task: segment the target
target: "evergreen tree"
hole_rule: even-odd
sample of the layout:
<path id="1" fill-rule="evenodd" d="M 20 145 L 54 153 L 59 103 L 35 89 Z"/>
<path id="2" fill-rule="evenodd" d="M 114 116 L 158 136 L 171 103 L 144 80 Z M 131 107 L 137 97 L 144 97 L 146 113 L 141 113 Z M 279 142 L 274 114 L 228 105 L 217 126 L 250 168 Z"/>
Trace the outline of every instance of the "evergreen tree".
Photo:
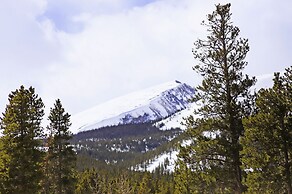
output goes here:
<path id="1" fill-rule="evenodd" d="M 79 194 L 89 194 L 100 193 L 99 190 L 100 185 L 98 184 L 100 183 L 99 176 L 96 171 L 95 169 L 90 170 L 86 169 L 82 174 L 81 172 L 78 178 L 78 181 L 75 194 L 76 193 Z"/>
<path id="2" fill-rule="evenodd" d="M 127 175 L 126 177 L 126 174 L 123 174 L 121 175 L 119 176 L 121 177 L 116 178 L 115 185 L 115 193 L 120 194 L 133 194 L 133 189 L 130 184 L 130 181 Z"/>
<path id="3" fill-rule="evenodd" d="M 4 193 L 5 191 L 5 187 L 4 183 L 8 178 L 8 174 L 7 169 L 5 165 L 7 163 L 8 159 L 9 156 L 6 153 L 4 149 L 4 146 L 2 141 L 0 138 L 0 193 Z"/>
<path id="4" fill-rule="evenodd" d="M 151 188 L 150 181 L 151 177 L 150 177 L 149 173 L 145 173 L 143 177 L 142 178 L 141 183 L 140 181 L 139 186 L 137 192 L 139 194 L 150 194 L 151 192 Z"/>
<path id="5" fill-rule="evenodd" d="M 249 193 L 285 193 L 292 194 L 292 185 L 291 181 L 292 177 L 292 69 L 288 68 L 282 77 L 279 73 L 275 73 L 273 88 L 267 89 L 261 89 L 258 93 L 256 101 L 257 113 L 254 115 L 244 120 L 245 131 L 245 135 L 242 140 L 243 148 L 242 155 L 243 153 L 243 168 L 247 170 L 248 174 L 245 183 L 248 187 Z"/>
<path id="6" fill-rule="evenodd" d="M 192 187 L 194 181 L 193 181 L 195 177 L 192 175 L 192 171 L 187 167 L 186 163 L 179 159 L 178 159 L 177 163 L 177 167 L 179 167 L 179 169 L 175 169 L 175 171 L 174 180 L 176 184 L 174 186 L 174 194 L 187 194 L 196 193 L 195 190 L 196 189 Z"/>
<path id="7" fill-rule="evenodd" d="M 203 80 L 201 85 L 197 87 L 197 94 L 195 100 L 199 101 L 201 106 L 195 113 L 199 115 L 197 119 L 191 116 L 185 121 L 188 127 L 187 132 L 192 142 L 181 150 L 183 150 L 179 156 L 181 161 L 185 162 L 192 172 L 194 172 L 196 192 L 203 193 L 241 193 L 245 190 L 242 184 L 243 173 L 240 167 L 241 163 L 240 152 L 242 148 L 239 142 L 240 137 L 243 135 L 244 129 L 242 123 L 242 118 L 250 114 L 252 105 L 252 97 L 248 89 L 255 83 L 255 78 L 250 78 L 242 73 L 247 64 L 245 60 L 246 55 L 249 50 L 248 40 L 239 37 L 240 29 L 232 24 L 230 10 L 231 4 L 222 5 L 218 4 L 214 12 L 207 16 L 207 22 L 203 21 L 203 25 L 207 27 L 208 35 L 206 40 L 199 40 L 194 43 L 195 47 L 193 50 L 194 58 L 199 60 L 200 64 L 195 66 L 194 70 L 202 76 Z"/>
<path id="8" fill-rule="evenodd" d="M 69 142 L 72 136 L 71 132 L 69 130 L 70 124 L 70 116 L 67 112 L 66 114 L 60 100 L 59 99 L 55 101 L 54 108 L 51 108 L 49 118 L 50 123 L 48 127 L 50 134 L 48 140 L 48 149 L 46 157 L 45 156 L 44 170 L 46 177 L 43 184 L 45 194 L 46 193 L 59 193 L 57 194 L 66 193 L 73 193 L 75 185 L 74 175 L 76 159 L 76 155 L 73 149 Z"/>
<path id="9" fill-rule="evenodd" d="M 39 184 L 42 177 L 41 164 L 43 157 L 43 151 L 41 150 L 43 134 L 43 129 L 41 126 L 41 121 L 44 114 L 44 105 L 42 101 L 35 92 L 34 88 L 25 89 L 23 85 L 21 87 L 9 95 L 9 102 L 1 119 L 1 128 L 4 130 L 1 138 L 1 160 L 3 160 L 1 166 L 1 174 L 5 173 L 5 178 L 1 184 L 4 193 L 37 193 L 40 188 Z M 2 158 L 4 154 L 5 158 Z"/>

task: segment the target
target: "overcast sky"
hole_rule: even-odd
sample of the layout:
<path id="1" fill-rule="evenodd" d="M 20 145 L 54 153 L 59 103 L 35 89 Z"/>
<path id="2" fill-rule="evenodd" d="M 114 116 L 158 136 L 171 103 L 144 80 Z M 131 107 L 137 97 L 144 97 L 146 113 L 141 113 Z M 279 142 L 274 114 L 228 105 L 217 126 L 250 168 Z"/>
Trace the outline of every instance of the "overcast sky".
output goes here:
<path id="1" fill-rule="evenodd" d="M 251 48 L 247 58 L 249 64 L 246 70 L 247 74 L 258 76 L 260 86 L 269 86 L 272 72 L 281 71 L 292 64 L 292 0 L 277 1 L 273 0 L 216 1 L 196 0 L 20 0 L 0 0 L 0 92 L 0 111 L 4 112 L 5 107 L 9 93 L 22 85 L 35 87 L 47 107 L 53 106 L 54 100 L 60 98 L 69 113 L 74 114 L 112 98 L 140 89 L 173 80 L 179 80 L 194 86 L 199 83 L 199 76 L 192 71 L 192 66 L 198 63 L 194 60 L 191 51 L 195 40 L 206 37 L 206 29 L 200 25 L 201 21 L 206 19 L 206 15 L 214 10 L 217 3 L 231 2 L 232 20 L 241 30 L 241 37 L 248 38 Z"/>

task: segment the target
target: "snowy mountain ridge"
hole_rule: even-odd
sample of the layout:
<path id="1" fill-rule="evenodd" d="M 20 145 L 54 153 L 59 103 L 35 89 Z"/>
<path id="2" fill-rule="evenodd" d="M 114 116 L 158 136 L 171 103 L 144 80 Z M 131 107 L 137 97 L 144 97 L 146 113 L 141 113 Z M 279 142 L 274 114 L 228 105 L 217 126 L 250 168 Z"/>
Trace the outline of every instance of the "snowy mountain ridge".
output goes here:
<path id="1" fill-rule="evenodd" d="M 72 124 L 71 131 L 75 134 L 79 132 L 95 129 L 107 126 L 112 126 L 121 124 L 140 123 L 155 121 L 161 120 L 189 107 L 190 101 L 194 96 L 195 90 L 190 86 L 184 83 L 177 81 L 174 81 L 156 86 L 120 97 L 109 101 L 73 116 L 72 117 Z"/>

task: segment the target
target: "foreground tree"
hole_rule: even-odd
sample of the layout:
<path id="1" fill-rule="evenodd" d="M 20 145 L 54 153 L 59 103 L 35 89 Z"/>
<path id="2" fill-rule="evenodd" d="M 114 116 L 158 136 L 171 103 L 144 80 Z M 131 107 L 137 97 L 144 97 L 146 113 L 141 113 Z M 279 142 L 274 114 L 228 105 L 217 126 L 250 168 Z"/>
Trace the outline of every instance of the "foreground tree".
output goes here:
<path id="1" fill-rule="evenodd" d="M 7 162 L 9 157 L 6 153 L 4 149 L 5 146 L 4 146 L 2 141 L 0 139 L 0 193 L 5 192 L 5 184 L 4 184 L 5 182 L 8 178 L 8 173 L 6 167 Z"/>
<path id="2" fill-rule="evenodd" d="M 244 120 L 244 125 L 246 129 L 244 138 L 242 139 L 243 149 L 243 168 L 248 170 L 247 178 L 245 182 L 249 189 L 248 188 L 249 193 L 285 193 L 292 194 L 292 187 L 291 183 L 292 175 L 292 70 L 290 67 L 282 77 L 279 73 L 275 73 L 273 88 L 267 89 L 261 89 L 258 94 L 256 101 L 257 113 L 254 115 Z"/>
<path id="3" fill-rule="evenodd" d="M 207 16 L 208 21 L 202 23 L 207 27 L 208 35 L 206 40 L 199 40 L 195 42 L 195 47 L 193 51 L 194 57 L 200 61 L 200 64 L 195 66 L 194 70 L 203 76 L 203 80 L 201 85 L 197 87 L 197 95 L 195 99 L 201 103 L 201 107 L 195 112 L 200 118 L 189 117 L 186 122 L 188 128 L 187 132 L 191 139 L 191 143 L 180 148 L 179 160 L 185 163 L 195 178 L 190 193 L 241 193 L 245 190 L 242 184 L 243 173 L 241 169 L 241 163 L 240 152 L 242 148 L 239 141 L 244 132 L 242 118 L 250 114 L 252 105 L 252 97 L 248 89 L 255 83 L 255 78 L 250 78 L 242 73 L 247 64 L 245 60 L 246 55 L 249 50 L 248 40 L 239 38 L 239 28 L 233 25 L 231 19 L 230 4 L 222 5 L 218 4 L 214 12 Z M 183 169 L 178 167 L 178 171 Z"/>
<path id="4" fill-rule="evenodd" d="M 188 168 L 187 164 L 182 160 L 178 160 L 176 166 L 179 169 L 175 169 L 174 182 L 175 182 L 174 187 L 174 194 L 184 194 L 195 193 L 196 188 L 194 188 L 195 183 L 197 188 L 198 187 L 197 183 L 193 180 L 197 177 L 195 177 L 196 174 L 192 172 L 190 168 Z M 189 153 L 182 153 L 182 151 L 186 151 L 185 149 L 181 149 L 180 152 L 180 156 L 184 156 L 182 155 L 187 154 Z"/>
<path id="5" fill-rule="evenodd" d="M 45 158 L 44 165 L 44 170 L 46 178 L 43 184 L 45 194 L 46 193 L 59 193 L 57 194 L 66 193 L 73 193 L 75 186 L 75 180 L 74 176 L 76 161 L 76 154 L 73 149 L 69 142 L 72 136 L 71 132 L 69 130 L 70 124 L 70 114 L 66 113 L 59 99 L 55 101 L 54 108 L 51 108 L 49 118 L 50 123 L 48 127 L 50 133 L 49 137 L 47 141 L 48 149 L 47 154 Z"/>
<path id="6" fill-rule="evenodd" d="M 1 163 L 0 168 L 1 176 L 5 174 L 4 180 L 2 180 L 2 193 L 37 193 L 40 188 L 39 184 L 42 177 L 41 164 L 43 157 L 43 152 L 41 149 L 43 134 L 43 129 L 41 126 L 41 121 L 44 114 L 44 105 L 42 101 L 35 92 L 34 88 L 25 89 L 23 85 L 21 87 L 9 95 L 9 103 L 6 107 L 5 113 L 1 119 L 1 128 L 4 130 L 1 139 Z"/>

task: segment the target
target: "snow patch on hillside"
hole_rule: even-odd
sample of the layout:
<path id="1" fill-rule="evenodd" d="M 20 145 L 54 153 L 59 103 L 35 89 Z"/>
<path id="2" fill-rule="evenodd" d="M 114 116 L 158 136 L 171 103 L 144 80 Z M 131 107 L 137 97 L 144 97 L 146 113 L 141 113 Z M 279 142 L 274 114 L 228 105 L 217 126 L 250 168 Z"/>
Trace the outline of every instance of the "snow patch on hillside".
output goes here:
<path id="1" fill-rule="evenodd" d="M 145 163 L 138 168 L 138 169 L 135 170 L 152 172 L 160 166 L 162 165 L 165 169 L 166 171 L 170 172 L 174 172 L 175 168 L 176 162 L 178 159 L 179 150 L 172 150 L 171 151 L 163 153 L 162 154 L 157 156 L 148 163 L 150 164 L 145 164 Z M 192 140 L 182 140 L 184 141 L 180 143 L 183 147 L 188 146 L 192 143 Z"/>
<path id="2" fill-rule="evenodd" d="M 186 128 L 185 124 L 184 126 L 185 120 L 185 119 L 191 115 L 194 115 L 194 110 L 198 108 L 200 106 L 196 103 L 194 102 L 190 104 L 189 105 L 189 106 L 185 109 L 176 113 L 173 115 L 161 121 L 157 122 L 156 126 L 163 126 L 159 128 L 162 130 L 170 130 L 176 128 L 181 128 L 179 129 L 185 130 Z"/>
<path id="3" fill-rule="evenodd" d="M 164 153 L 160 155 L 155 157 L 154 159 L 149 162 L 151 163 L 147 165 L 145 164 L 144 164 L 138 167 L 138 170 L 136 167 L 136 170 L 141 171 L 145 171 L 145 170 L 149 172 L 154 172 L 156 168 L 160 167 L 158 166 L 162 166 L 164 167 L 166 171 L 173 172 L 174 172 L 175 167 L 175 163 L 177 159 L 178 151 L 172 151 L 170 152 Z"/>

